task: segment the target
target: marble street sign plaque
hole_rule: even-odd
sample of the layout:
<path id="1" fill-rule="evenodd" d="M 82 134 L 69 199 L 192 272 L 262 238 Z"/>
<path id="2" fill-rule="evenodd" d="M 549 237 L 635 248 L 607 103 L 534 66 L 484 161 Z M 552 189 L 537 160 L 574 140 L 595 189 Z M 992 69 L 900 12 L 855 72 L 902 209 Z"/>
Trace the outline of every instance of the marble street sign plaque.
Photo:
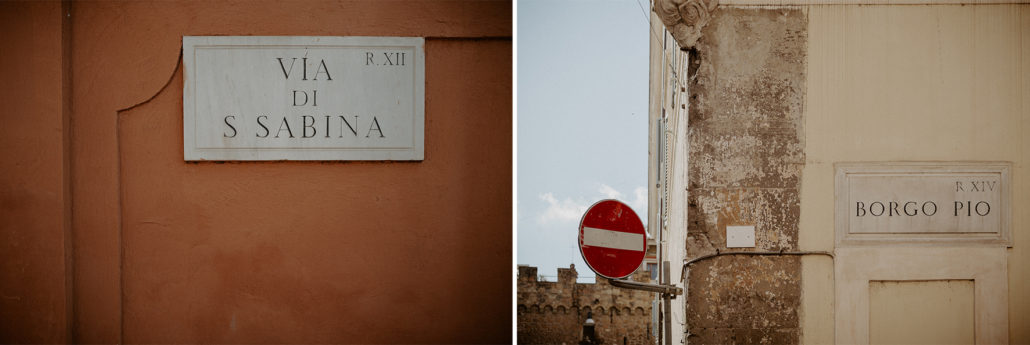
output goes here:
<path id="1" fill-rule="evenodd" d="M 407 37 L 185 36 L 183 40 L 184 84 L 183 96 L 184 156 L 186 161 L 219 160 L 422 160 L 424 156 L 424 39 Z"/>
<path id="2" fill-rule="evenodd" d="M 1009 174 L 1011 164 L 1004 162 L 874 162 L 870 163 L 836 163 L 836 215 L 838 244 L 929 243 L 960 243 L 1011 244 L 1010 226 L 1011 210 L 1011 182 Z"/>

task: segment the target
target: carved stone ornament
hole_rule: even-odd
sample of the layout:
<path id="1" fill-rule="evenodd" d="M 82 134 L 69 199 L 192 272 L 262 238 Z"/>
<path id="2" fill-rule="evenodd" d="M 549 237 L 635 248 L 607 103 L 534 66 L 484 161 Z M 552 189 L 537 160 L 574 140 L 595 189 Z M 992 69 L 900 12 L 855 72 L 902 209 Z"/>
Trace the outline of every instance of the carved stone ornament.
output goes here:
<path id="1" fill-rule="evenodd" d="M 701 30 L 709 21 L 712 13 L 718 5 L 718 0 L 655 0 L 655 12 L 682 48 L 686 49 L 693 48 L 701 36 Z"/>

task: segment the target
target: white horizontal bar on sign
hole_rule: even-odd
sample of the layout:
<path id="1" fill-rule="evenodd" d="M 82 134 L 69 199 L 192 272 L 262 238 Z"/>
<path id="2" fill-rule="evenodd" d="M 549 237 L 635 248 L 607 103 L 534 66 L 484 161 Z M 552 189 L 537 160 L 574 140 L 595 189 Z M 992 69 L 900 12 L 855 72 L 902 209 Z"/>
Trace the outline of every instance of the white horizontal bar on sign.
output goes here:
<path id="1" fill-rule="evenodd" d="M 583 244 L 588 246 L 603 247 L 617 249 L 636 251 L 643 251 L 644 235 L 589 227 L 583 227 Z"/>

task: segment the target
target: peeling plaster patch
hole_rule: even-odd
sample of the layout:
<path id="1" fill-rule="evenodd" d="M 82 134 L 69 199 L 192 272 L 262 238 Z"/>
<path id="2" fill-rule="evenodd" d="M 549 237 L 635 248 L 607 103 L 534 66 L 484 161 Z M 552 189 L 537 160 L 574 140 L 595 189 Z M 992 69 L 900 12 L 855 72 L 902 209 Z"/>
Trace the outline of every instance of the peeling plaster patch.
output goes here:
<path id="1" fill-rule="evenodd" d="M 688 314 L 688 322 L 694 329 L 729 328 L 790 328 L 798 326 L 796 308 L 791 307 L 799 301 L 801 290 L 786 277 L 775 274 L 777 267 L 800 267 L 800 262 L 794 257 L 784 259 L 764 257 L 732 257 L 720 257 L 721 264 L 716 265 L 716 261 L 704 261 L 695 265 L 691 272 L 712 271 L 716 273 L 690 287 L 693 293 L 688 297 L 688 303 L 692 306 L 703 305 L 708 312 L 695 312 Z M 783 288 L 791 284 L 796 288 Z"/>
<path id="2" fill-rule="evenodd" d="M 687 252 L 692 257 L 714 253 L 715 248 L 726 250 L 725 227 L 729 225 L 754 225 L 756 229 L 756 250 L 763 251 L 797 250 L 797 238 L 800 209 L 799 193 L 796 189 L 774 188 L 718 188 L 716 189 L 692 189 L 688 197 L 688 235 Z"/>
<path id="3" fill-rule="evenodd" d="M 798 139 L 800 132 L 794 129 L 786 130 L 779 128 L 764 130 L 752 130 L 737 128 L 728 123 L 696 123 L 690 134 L 690 160 L 691 187 L 741 187 L 745 186 L 784 187 L 799 185 L 800 172 L 804 162 L 803 148 Z"/>

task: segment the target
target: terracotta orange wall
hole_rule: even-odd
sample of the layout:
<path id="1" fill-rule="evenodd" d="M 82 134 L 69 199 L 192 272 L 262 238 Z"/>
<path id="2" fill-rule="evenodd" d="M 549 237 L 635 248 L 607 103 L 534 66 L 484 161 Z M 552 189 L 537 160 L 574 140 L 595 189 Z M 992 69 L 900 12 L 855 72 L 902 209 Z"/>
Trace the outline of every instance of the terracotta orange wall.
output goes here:
<path id="1" fill-rule="evenodd" d="M 510 342 L 511 172 L 511 3 L 486 1 L 124 2 L 71 2 L 69 30 L 60 36 L 60 17 L 54 18 L 56 60 L 39 66 L 56 78 L 46 86 L 70 89 L 70 129 L 61 126 L 61 99 L 42 98 L 15 108 L 39 116 L 33 122 L 4 112 L 5 122 L 32 124 L 33 135 L 21 134 L 41 146 L 35 150 L 8 149 L 26 143 L 4 135 L 4 212 L 19 220 L 2 219 L 4 237 L 28 233 L 20 227 L 41 228 L 33 242 L 47 252 L 19 249 L 4 256 L 3 276 L 19 273 L 7 263 L 24 261 L 47 289 L 34 294 L 57 302 L 27 301 L 2 310 L 17 315 L 49 315 L 37 309 L 53 308 L 55 328 L 41 328 L 42 321 L 25 318 L 27 328 L 57 331 L 58 336 L 34 337 L 22 328 L 11 327 L 8 338 L 60 342 L 63 330 L 76 342 L 232 342 L 445 342 Z M 179 54 L 182 35 L 426 36 L 426 153 L 424 162 L 275 162 L 185 163 L 182 158 L 182 74 Z M 50 10 L 28 16 L 26 11 L 4 11 L 4 16 L 32 18 L 1 24 L 16 32 L 61 9 L 59 3 L 46 3 Z M 7 206 L 32 199 L 24 194 L 45 196 L 49 203 L 28 211 Z M 73 243 L 72 270 L 62 270 L 62 239 Z M 2 291 L 33 290 L 29 282 L 14 282 Z M 11 163 L 19 160 L 48 162 L 35 170 Z M 42 182 L 14 195 L 22 179 Z M 69 187 L 71 207 L 63 206 L 61 189 Z M 66 60 L 61 60 L 61 38 L 70 43 Z M 71 292 L 71 312 L 62 305 L 64 292 Z M 63 234 L 62 220 L 70 221 L 70 235 Z M 68 135 L 68 150 L 63 150 L 61 135 Z M 61 84 L 62 70 L 72 77 Z M 11 135 L 23 132 L 0 126 Z M 27 73 L 16 84 L 29 83 Z M 61 165 L 66 152 L 70 163 Z"/>
<path id="2" fill-rule="evenodd" d="M 66 225 L 65 141 L 62 108 L 67 95 L 62 88 L 62 4 L 58 2 L 0 2 L 0 102 L 0 213 L 0 343 L 63 342 L 67 340 L 70 302 L 66 297 L 67 268 L 65 263 Z"/>

